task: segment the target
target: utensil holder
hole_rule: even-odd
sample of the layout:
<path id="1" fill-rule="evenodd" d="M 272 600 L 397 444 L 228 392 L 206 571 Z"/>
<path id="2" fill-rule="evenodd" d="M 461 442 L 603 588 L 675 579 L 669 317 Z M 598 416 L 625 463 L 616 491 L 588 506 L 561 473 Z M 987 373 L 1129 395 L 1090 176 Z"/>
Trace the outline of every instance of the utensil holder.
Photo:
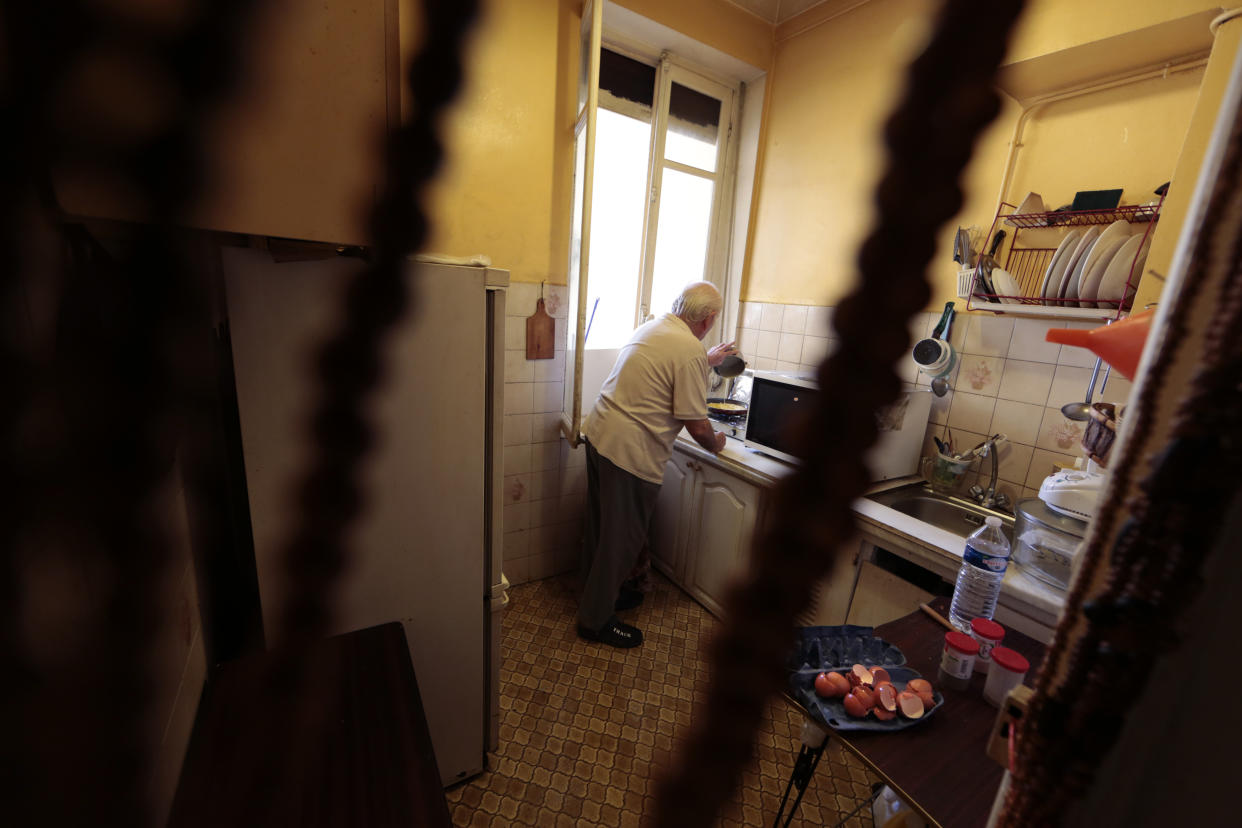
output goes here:
<path id="1" fill-rule="evenodd" d="M 1117 423 L 1116 406 L 1111 403 L 1093 403 L 1090 409 L 1090 417 L 1087 421 L 1085 431 L 1081 441 L 1081 445 L 1088 457 L 1102 467 L 1107 467 L 1106 458 L 1115 440 Z"/>
<path id="2" fill-rule="evenodd" d="M 959 460 L 945 455 L 937 451 L 934 457 L 923 457 L 923 473 L 933 490 L 942 493 L 954 493 L 958 490 L 965 475 L 972 463 L 974 458 L 970 457 Z"/>
<path id="3" fill-rule="evenodd" d="M 963 299 L 969 299 L 974 281 L 975 266 L 961 268 L 958 270 L 957 283 L 957 297 Z"/>

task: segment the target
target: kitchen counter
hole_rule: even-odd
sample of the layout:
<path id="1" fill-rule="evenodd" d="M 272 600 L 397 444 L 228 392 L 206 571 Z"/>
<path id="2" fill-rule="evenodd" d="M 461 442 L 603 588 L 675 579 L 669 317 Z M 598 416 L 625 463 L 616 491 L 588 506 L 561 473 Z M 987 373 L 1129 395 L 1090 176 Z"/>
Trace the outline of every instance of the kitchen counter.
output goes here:
<path id="1" fill-rule="evenodd" d="M 961 564 L 963 540 L 960 536 L 863 497 L 855 501 L 852 506 L 865 540 L 935 573 L 951 584 Z M 998 620 L 1037 638 L 1046 638 L 1046 629 L 1055 628 L 1066 595 L 1027 574 L 1019 564 L 1011 563 L 1006 573 L 999 602 Z M 706 451 L 683 431 L 675 444 L 678 450 L 759 486 L 768 487 L 792 471 L 792 466 L 748 448 L 741 440 L 727 436 L 726 448 L 718 456 Z M 921 482 L 919 475 L 876 483 L 866 491 L 871 494 Z"/>

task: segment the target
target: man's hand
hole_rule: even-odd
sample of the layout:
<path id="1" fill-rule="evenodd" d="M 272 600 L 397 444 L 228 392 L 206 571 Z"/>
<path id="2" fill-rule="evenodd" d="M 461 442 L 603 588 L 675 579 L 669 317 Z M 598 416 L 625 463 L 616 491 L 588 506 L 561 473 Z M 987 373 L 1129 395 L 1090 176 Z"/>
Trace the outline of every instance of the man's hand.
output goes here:
<path id="1" fill-rule="evenodd" d="M 714 346 L 707 351 L 707 357 L 709 366 L 714 367 L 720 365 L 727 356 L 735 355 L 739 353 L 735 341 Z"/>
<path id="2" fill-rule="evenodd" d="M 716 454 L 723 450 L 726 445 L 726 435 L 715 431 L 707 419 L 689 421 L 682 421 L 686 430 L 697 443 L 705 449 Z"/>

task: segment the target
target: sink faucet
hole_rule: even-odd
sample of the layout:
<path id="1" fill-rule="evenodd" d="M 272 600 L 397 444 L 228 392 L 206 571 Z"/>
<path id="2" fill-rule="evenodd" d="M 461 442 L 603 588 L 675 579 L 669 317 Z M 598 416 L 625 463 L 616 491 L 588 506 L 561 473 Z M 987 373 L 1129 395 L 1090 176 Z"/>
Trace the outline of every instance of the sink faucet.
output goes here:
<path id="1" fill-rule="evenodd" d="M 978 485 L 972 486 L 969 491 L 971 498 L 985 508 L 1007 509 L 1009 505 L 1009 499 L 1005 493 L 996 491 L 998 479 L 998 441 L 1002 439 L 1001 435 L 993 435 L 982 444 L 977 451 L 980 457 L 990 457 L 991 463 L 991 477 L 986 490 Z"/>

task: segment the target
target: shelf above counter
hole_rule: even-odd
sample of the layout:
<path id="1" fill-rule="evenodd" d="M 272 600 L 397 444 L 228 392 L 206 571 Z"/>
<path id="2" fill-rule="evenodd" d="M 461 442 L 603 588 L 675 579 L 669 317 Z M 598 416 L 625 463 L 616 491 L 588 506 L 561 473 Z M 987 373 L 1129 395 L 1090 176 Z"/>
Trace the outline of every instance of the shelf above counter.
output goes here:
<path id="1" fill-rule="evenodd" d="M 1214 38 L 1209 25 L 1222 9 L 1210 8 L 1188 15 L 1113 36 L 1076 45 L 1002 65 L 999 70 L 997 84 L 1000 89 L 1016 100 L 1025 104 L 1079 87 L 1140 72 L 1146 69 L 1206 56 L 1211 50 Z"/>
<path id="2" fill-rule="evenodd" d="M 1100 224 L 1105 225 L 1121 220 L 1131 223 L 1144 223 L 1154 221 L 1158 218 L 1161 203 L 1157 201 L 1149 204 L 1119 206 L 1111 209 L 1076 211 L 1053 211 L 1038 213 L 1015 213 L 1003 217 L 1003 222 L 1008 226 L 1025 229 L 1042 228 L 1062 228 Z"/>

